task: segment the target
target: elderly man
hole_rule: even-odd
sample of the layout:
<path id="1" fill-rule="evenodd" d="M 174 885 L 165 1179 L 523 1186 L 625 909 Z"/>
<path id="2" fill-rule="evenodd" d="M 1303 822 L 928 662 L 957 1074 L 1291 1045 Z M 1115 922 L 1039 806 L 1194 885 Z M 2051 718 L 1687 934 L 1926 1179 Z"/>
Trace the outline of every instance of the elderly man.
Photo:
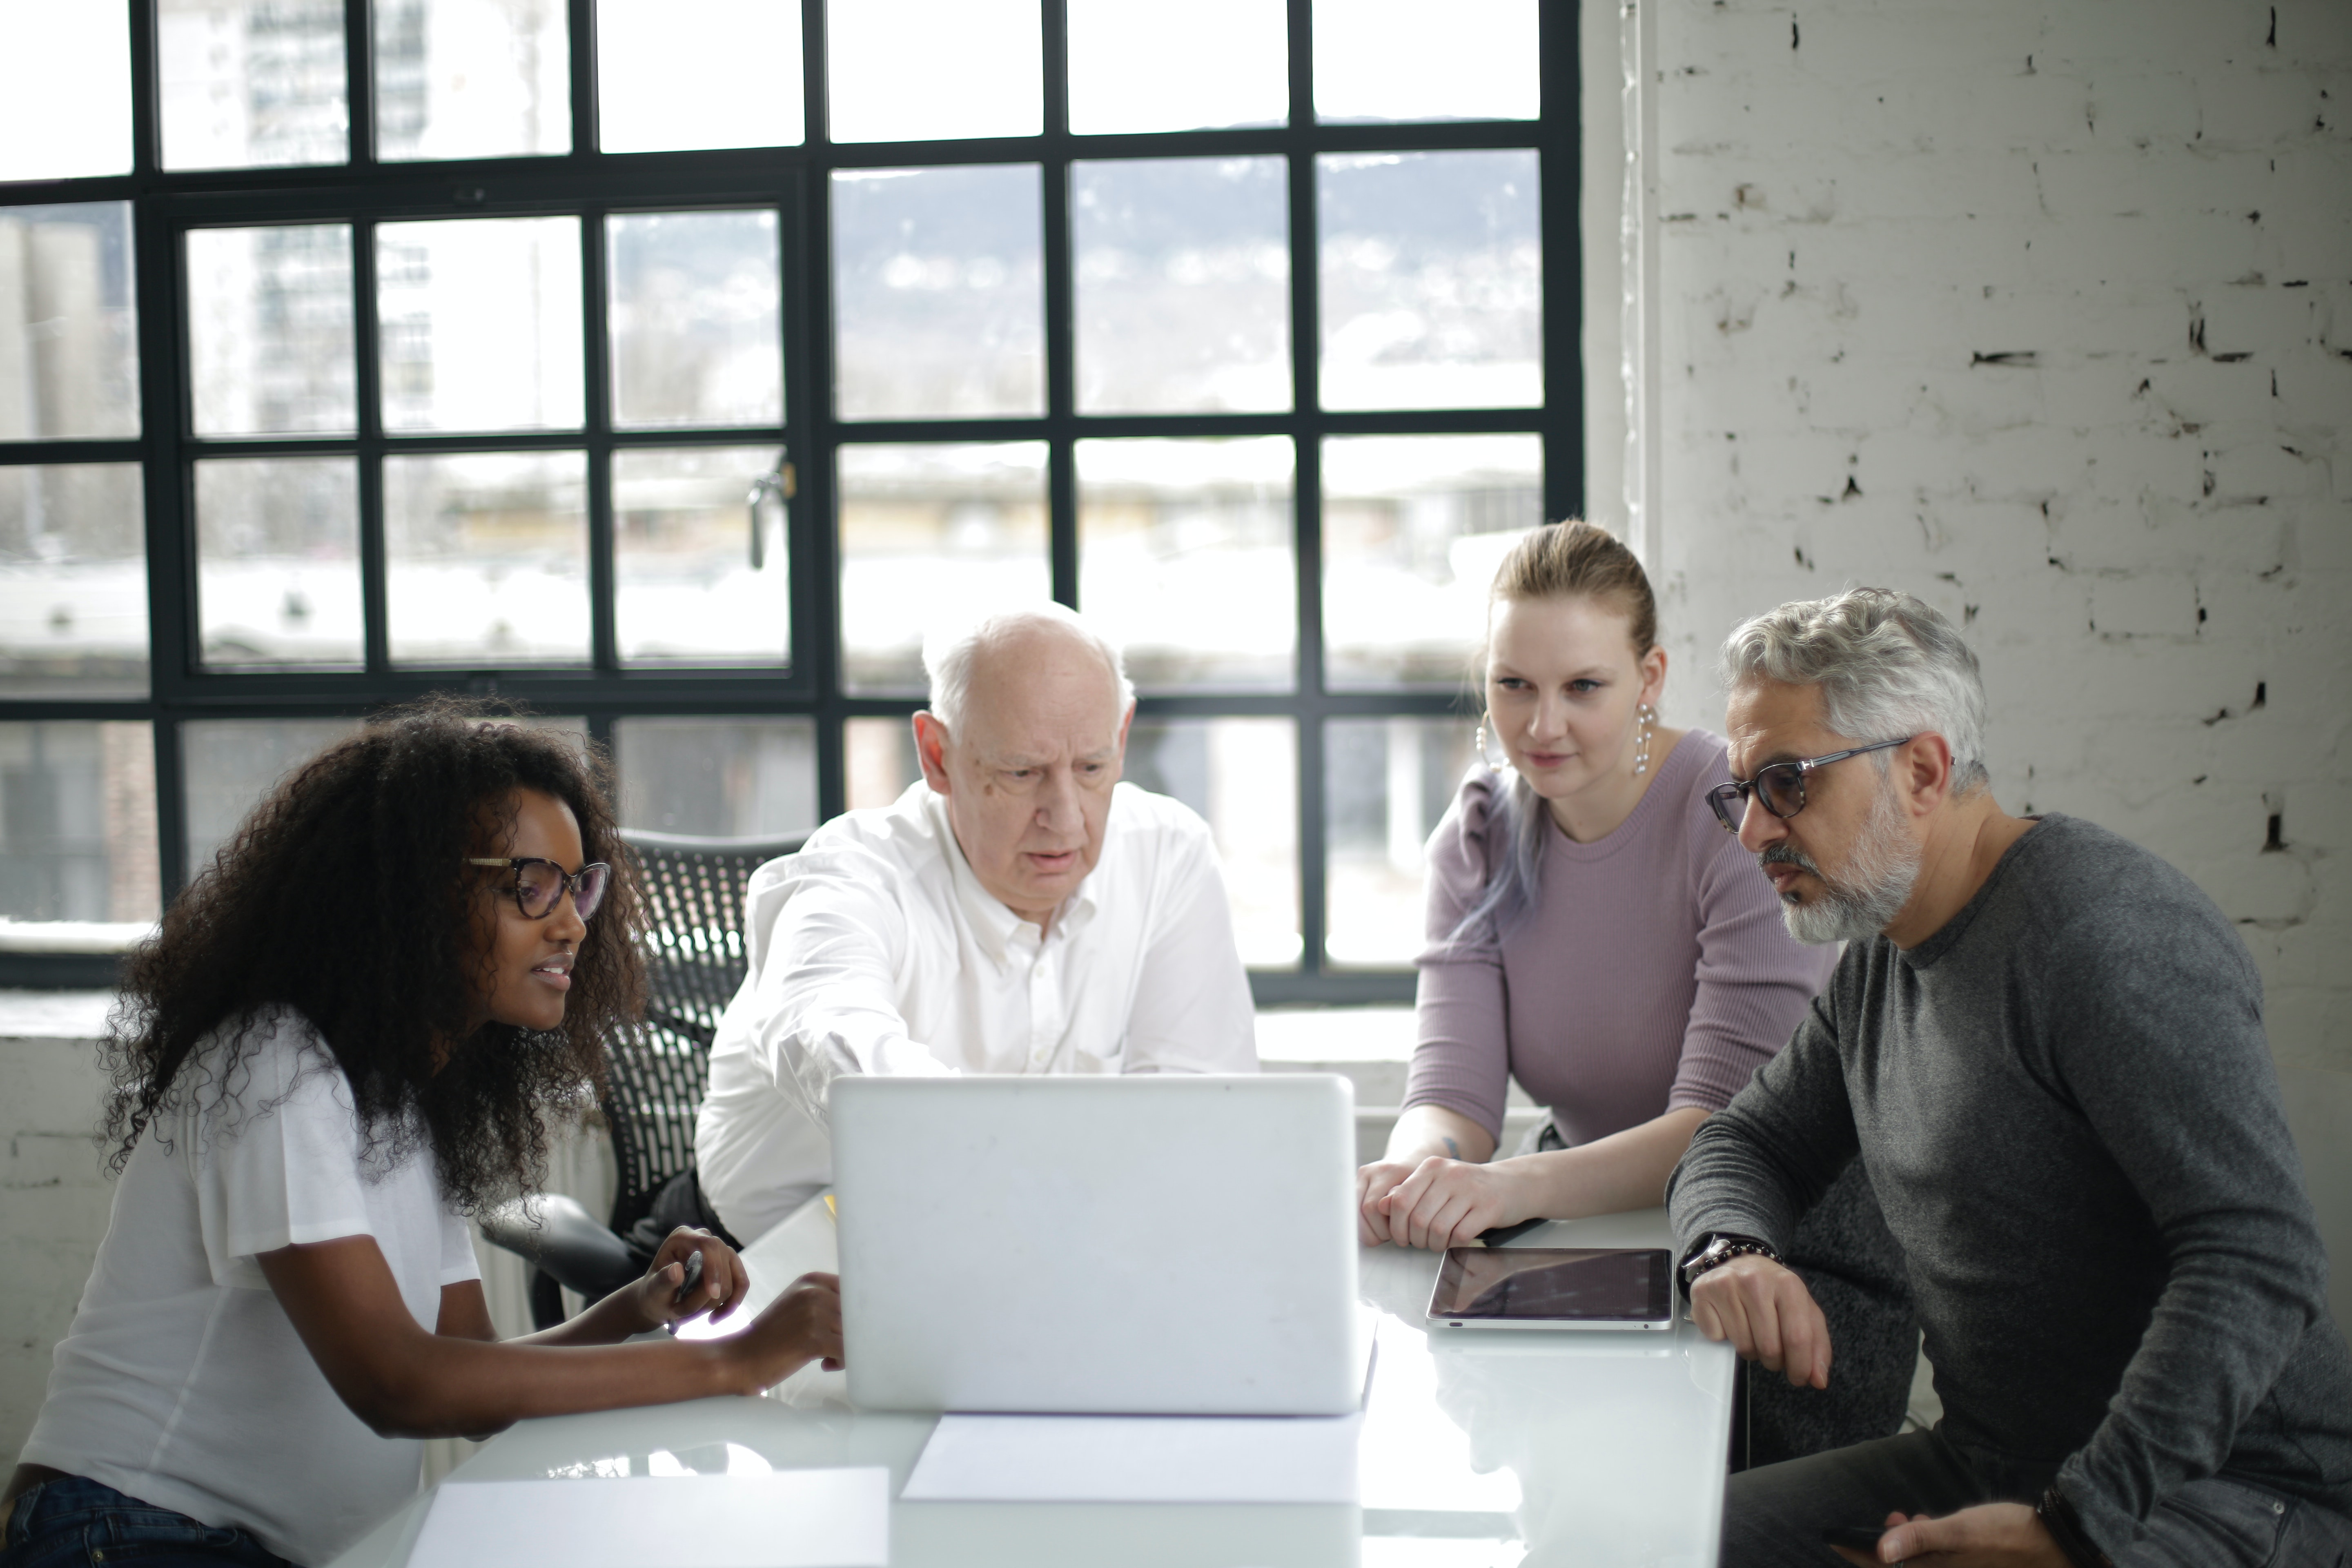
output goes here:
<path id="1" fill-rule="evenodd" d="M 747 979 L 719 1024 L 696 1142 L 703 1199 L 725 1229 L 748 1243 L 788 1215 L 831 1179 L 826 1092 L 837 1074 L 1249 1072 L 1256 1070 L 1252 1005 L 1207 825 L 1183 805 L 1118 782 L 1134 697 L 1118 650 L 1068 610 L 1052 606 L 996 616 L 926 656 L 931 706 L 912 721 L 923 777 L 889 807 L 850 812 L 818 829 L 802 850 L 755 872 L 746 893 Z"/>
<path id="2" fill-rule="evenodd" d="M 1693 1317 L 1706 1332 L 1793 1382 L 1826 1387 L 1835 1350 L 1804 1284 L 1776 1260 L 1805 1205 L 1858 1153 L 1905 1256 L 1946 1416 L 1937 1426 L 1734 1476 L 1725 1517 L 1724 1565 L 1851 1563 L 2334 1566 L 2352 1543 L 2352 1362 L 2325 1304 L 2326 1265 L 2264 1041 L 2260 979 L 2229 921 L 2183 875 L 2128 841 L 2076 818 L 2012 818 L 1994 803 L 1981 762 L 1982 692 L 1975 658 L 1943 618 L 1910 595 L 1863 588 L 1823 601 L 1786 605 L 1738 628 L 1725 648 L 1731 783 L 1711 798 L 1780 892 L 1788 927 L 1803 941 L 1850 944 L 1792 1042 L 1697 1133 L 1669 1187 Z"/>

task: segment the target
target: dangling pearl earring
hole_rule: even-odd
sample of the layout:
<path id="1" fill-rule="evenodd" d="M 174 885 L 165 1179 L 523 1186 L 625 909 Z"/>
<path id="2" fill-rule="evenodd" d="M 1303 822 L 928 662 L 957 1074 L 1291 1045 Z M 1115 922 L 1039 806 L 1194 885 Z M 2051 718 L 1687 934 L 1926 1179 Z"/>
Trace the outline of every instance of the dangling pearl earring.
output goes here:
<path id="1" fill-rule="evenodd" d="M 1656 727 L 1657 714 L 1655 709 L 1647 702 L 1637 707 L 1637 723 L 1636 752 L 1633 772 L 1634 776 L 1639 777 L 1647 771 L 1650 762 L 1651 742 Z"/>
<path id="2" fill-rule="evenodd" d="M 1507 754 L 1499 761 L 1488 751 L 1486 720 L 1483 714 L 1477 727 L 1475 742 L 1479 758 L 1494 772 L 1498 773 L 1507 771 L 1510 764 Z"/>

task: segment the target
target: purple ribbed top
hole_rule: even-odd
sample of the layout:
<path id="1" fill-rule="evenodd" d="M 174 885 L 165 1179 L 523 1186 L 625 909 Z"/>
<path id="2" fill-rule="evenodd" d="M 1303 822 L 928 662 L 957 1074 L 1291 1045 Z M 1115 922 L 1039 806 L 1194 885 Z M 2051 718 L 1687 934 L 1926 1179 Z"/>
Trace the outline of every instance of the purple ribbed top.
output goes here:
<path id="1" fill-rule="evenodd" d="M 1728 776 L 1724 740 L 1696 729 L 1680 739 L 1627 821 L 1595 844 L 1576 844 L 1547 816 L 1537 902 L 1503 940 L 1446 941 L 1508 851 L 1489 811 L 1507 777 L 1475 768 L 1430 840 L 1426 949 L 1418 960 L 1418 1035 L 1404 1104 L 1438 1104 L 1474 1119 L 1499 1137 L 1509 1078 L 1546 1106 L 1565 1142 L 1580 1146 L 1686 1105 L 1718 1110 L 1785 1042 L 1835 965 L 1836 948 L 1801 945 L 1785 931 L 1769 880 L 1712 814 L 1703 792 Z"/>

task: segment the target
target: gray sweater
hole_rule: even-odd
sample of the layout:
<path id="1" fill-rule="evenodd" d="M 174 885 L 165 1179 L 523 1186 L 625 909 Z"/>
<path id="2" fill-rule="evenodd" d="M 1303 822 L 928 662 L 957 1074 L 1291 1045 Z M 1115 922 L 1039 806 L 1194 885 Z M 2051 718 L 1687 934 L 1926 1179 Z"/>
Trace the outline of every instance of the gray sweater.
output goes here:
<path id="1" fill-rule="evenodd" d="M 2182 874 L 2119 837 L 2079 820 L 2050 816 L 2011 847 L 1973 900 L 1927 941 L 1905 952 L 1882 937 L 1852 945 L 1789 1046 L 1699 1131 L 1668 1188 L 1678 1236 L 1736 1231 L 1784 1246 L 1804 1207 L 1858 1151 L 1906 1258 L 1950 1440 L 2026 1468 L 2048 1466 L 2099 1546 L 2118 1557 L 2159 1499 L 2189 1480 L 2214 1474 L 2352 1514 L 2352 1356 L 2326 1307 L 2326 1261 L 2284 1119 L 2261 1018 L 2262 982 L 2227 918 Z"/>

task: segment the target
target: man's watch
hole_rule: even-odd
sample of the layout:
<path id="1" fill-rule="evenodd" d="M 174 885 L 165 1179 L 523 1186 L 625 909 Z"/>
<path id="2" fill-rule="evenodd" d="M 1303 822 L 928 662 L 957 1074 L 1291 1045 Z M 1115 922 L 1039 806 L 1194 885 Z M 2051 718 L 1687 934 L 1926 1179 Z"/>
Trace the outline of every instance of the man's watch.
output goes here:
<path id="1" fill-rule="evenodd" d="M 1741 1256 L 1760 1256 L 1778 1265 L 1781 1260 L 1776 1251 L 1767 1243 L 1755 1237 L 1730 1233 L 1714 1233 L 1706 1237 L 1686 1254 L 1679 1268 L 1683 1293 L 1686 1298 L 1698 1278 L 1711 1269 Z"/>

